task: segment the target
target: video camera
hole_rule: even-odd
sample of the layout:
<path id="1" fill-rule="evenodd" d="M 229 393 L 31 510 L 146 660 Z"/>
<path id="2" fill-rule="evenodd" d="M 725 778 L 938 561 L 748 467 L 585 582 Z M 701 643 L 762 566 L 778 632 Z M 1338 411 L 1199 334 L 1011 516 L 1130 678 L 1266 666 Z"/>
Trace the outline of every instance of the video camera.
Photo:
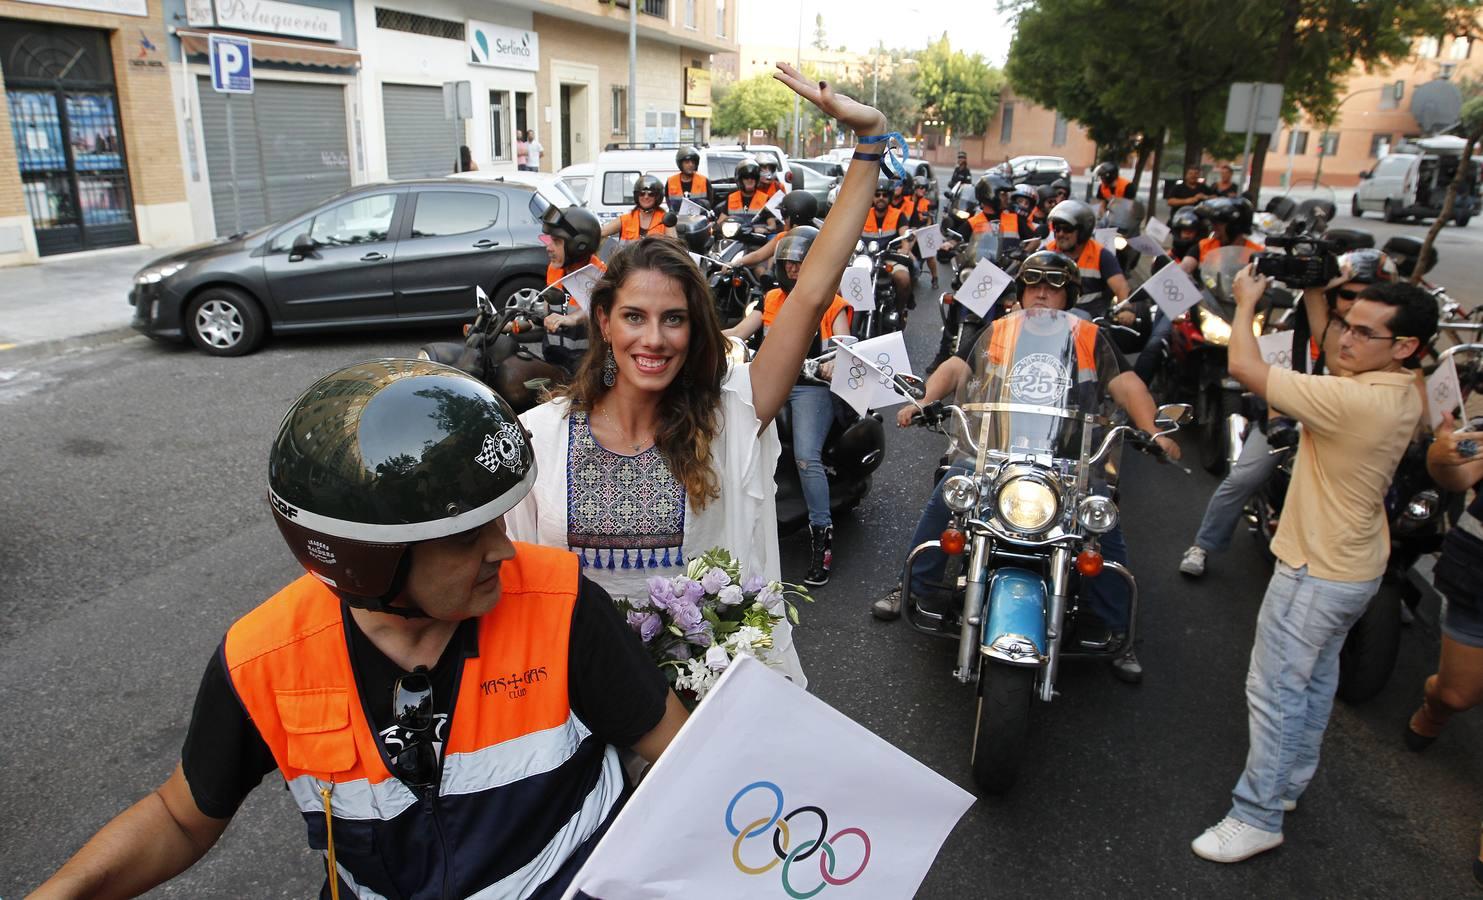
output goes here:
<path id="1" fill-rule="evenodd" d="M 1255 256 L 1257 273 L 1274 279 L 1289 287 L 1297 289 L 1324 287 L 1340 274 L 1337 257 L 1347 248 L 1341 243 L 1310 234 L 1268 235 L 1265 245 L 1285 252 L 1261 252 Z"/>

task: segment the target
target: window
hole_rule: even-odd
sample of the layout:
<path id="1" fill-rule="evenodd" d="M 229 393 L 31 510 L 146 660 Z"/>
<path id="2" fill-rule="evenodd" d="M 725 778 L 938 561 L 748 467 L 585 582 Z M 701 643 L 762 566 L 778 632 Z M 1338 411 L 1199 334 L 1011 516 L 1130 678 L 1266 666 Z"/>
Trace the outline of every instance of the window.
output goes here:
<path id="1" fill-rule="evenodd" d="M 1294 131 L 1290 129 L 1289 130 L 1284 141 L 1284 146 L 1289 155 L 1302 155 L 1306 154 L 1308 138 L 1308 131 Z"/>
<path id="2" fill-rule="evenodd" d="M 1387 156 L 1390 151 L 1392 140 L 1392 136 L 1388 133 L 1384 134 L 1373 134 L 1370 145 L 1370 157 L 1378 159 Z"/>
<path id="3" fill-rule="evenodd" d="M 659 127 L 659 112 L 653 109 L 645 111 L 644 123 L 646 128 L 655 128 Z"/>
<path id="4" fill-rule="evenodd" d="M 460 41 L 465 41 L 465 23 L 377 7 L 375 11 L 376 28 L 430 36 Z"/>
<path id="5" fill-rule="evenodd" d="M 1438 54 L 1440 46 L 1440 42 L 1439 38 L 1429 36 L 1418 39 L 1415 45 L 1415 52 L 1418 57 L 1426 59 L 1436 58 Z"/>
<path id="6" fill-rule="evenodd" d="M 722 155 L 709 153 L 704 156 L 707 178 L 713 181 L 734 179 L 736 167 L 743 157 L 739 155 Z"/>
<path id="7" fill-rule="evenodd" d="M 690 29 L 696 29 L 698 24 L 697 19 L 697 8 L 698 0 L 685 0 L 685 9 L 684 26 Z"/>
<path id="8" fill-rule="evenodd" d="M 1012 136 L 1013 124 L 1014 104 L 1012 102 L 1003 104 L 1001 130 L 999 141 L 1002 144 L 1010 143 Z"/>
<path id="9" fill-rule="evenodd" d="M 1321 133 L 1319 141 L 1319 155 L 1330 156 L 1336 155 L 1338 151 L 1339 137 L 1339 133 L 1326 131 Z"/>
<path id="10" fill-rule="evenodd" d="M 511 157 L 511 144 L 508 133 L 510 118 L 509 93 L 494 91 L 489 94 L 491 137 L 491 159 L 508 161 Z"/>
<path id="11" fill-rule="evenodd" d="M 1057 113 L 1053 132 L 1052 145 L 1059 147 L 1065 145 L 1067 138 L 1067 120 L 1064 115 Z"/>
<path id="12" fill-rule="evenodd" d="M 1468 58 L 1470 54 L 1471 41 L 1467 36 L 1459 35 L 1454 38 L 1450 47 L 1448 55 L 1451 60 L 1463 60 Z"/>
<path id="13" fill-rule="evenodd" d="M 324 211 L 315 216 L 309 230 L 310 236 L 321 246 L 336 246 L 362 244 L 387 240 L 396 203 L 396 194 L 378 194 L 359 198 Z"/>
<path id="14" fill-rule="evenodd" d="M 614 86 L 612 90 L 612 117 L 611 130 L 613 134 L 626 134 L 628 116 L 626 87 L 620 87 Z"/>
<path id="15" fill-rule="evenodd" d="M 1390 156 L 1380 161 L 1374 169 L 1374 176 L 1393 177 L 1399 177 L 1404 175 L 1410 167 L 1410 157 L 1402 156 Z"/>
<path id="16" fill-rule="evenodd" d="M 576 205 L 585 205 L 588 186 L 591 180 L 589 176 L 568 176 L 561 179 L 558 183 L 564 184 L 574 197 Z"/>
<path id="17" fill-rule="evenodd" d="M 667 6 L 668 0 L 641 0 L 639 8 L 640 13 L 661 18 L 667 19 L 668 15 Z"/>
<path id="18" fill-rule="evenodd" d="M 624 206 L 631 205 L 633 201 L 632 193 L 634 185 L 639 177 L 640 173 L 636 171 L 611 171 L 604 174 L 602 193 L 602 204 L 608 206 Z"/>
<path id="19" fill-rule="evenodd" d="M 726 0 L 716 0 L 716 35 L 723 38 L 727 36 L 727 17 Z"/>
<path id="20" fill-rule="evenodd" d="M 466 191 L 425 191 L 418 194 L 411 235 L 415 238 L 434 237 L 472 233 L 486 229 L 494 225 L 498 219 L 500 198 L 493 193 Z"/>

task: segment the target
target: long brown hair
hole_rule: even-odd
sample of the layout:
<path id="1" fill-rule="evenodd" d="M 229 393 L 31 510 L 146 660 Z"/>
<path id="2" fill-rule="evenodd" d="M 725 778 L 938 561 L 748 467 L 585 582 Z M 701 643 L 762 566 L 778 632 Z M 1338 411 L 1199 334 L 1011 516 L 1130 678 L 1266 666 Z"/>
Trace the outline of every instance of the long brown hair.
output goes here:
<path id="1" fill-rule="evenodd" d="M 666 389 L 660 401 L 655 443 L 672 474 L 683 484 L 692 507 L 700 510 L 719 495 L 718 479 L 711 466 L 711 447 L 719 429 L 721 386 L 726 367 L 726 341 L 706 282 L 680 241 L 668 236 L 647 236 L 617 252 L 593 290 L 588 323 L 589 346 L 569 386 L 555 392 L 569 399 L 571 409 L 589 412 L 609 389 L 603 382 L 602 368 L 610 347 L 599 326 L 598 309 L 610 318 L 618 290 L 635 272 L 652 271 L 677 281 L 686 297 L 690 334 L 685 366 Z"/>

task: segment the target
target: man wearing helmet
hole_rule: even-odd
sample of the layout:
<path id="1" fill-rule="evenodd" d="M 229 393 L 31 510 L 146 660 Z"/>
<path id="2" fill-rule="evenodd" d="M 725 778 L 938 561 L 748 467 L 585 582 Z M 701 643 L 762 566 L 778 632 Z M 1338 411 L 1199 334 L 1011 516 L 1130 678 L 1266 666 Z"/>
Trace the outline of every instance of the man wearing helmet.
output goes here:
<path id="1" fill-rule="evenodd" d="M 1014 187 L 1005 179 L 997 174 L 985 173 L 975 184 L 975 198 L 981 207 L 970 219 L 975 235 L 989 231 L 993 220 L 1009 207 L 1008 197 Z"/>
<path id="2" fill-rule="evenodd" d="M 778 171 L 779 165 L 776 159 L 769 155 L 764 155 L 759 161 L 761 173 L 761 178 L 759 189 L 768 200 L 780 190 L 788 193 L 782 179 L 778 178 Z"/>
<path id="3" fill-rule="evenodd" d="M 831 361 L 821 365 L 816 379 L 799 379 L 790 392 L 788 400 L 792 433 L 792 448 L 809 517 L 811 548 L 810 564 L 804 578 L 806 584 L 816 586 L 827 584 L 832 570 L 832 522 L 829 483 L 822 461 L 822 449 L 833 421 L 833 403 L 828 383 L 834 369 Z M 746 340 L 758 332 L 770 329 L 795 285 L 805 257 L 819 231 L 810 225 L 798 225 L 779 238 L 774 259 L 774 275 L 779 286 L 766 293 L 762 310 L 753 310 L 747 317 L 723 333 Z M 820 321 L 819 331 L 807 356 L 815 357 L 830 347 L 830 337 L 850 334 L 852 308 L 837 293 Z"/>
<path id="4" fill-rule="evenodd" d="M 635 182 L 633 192 L 634 208 L 603 225 L 601 232 L 603 239 L 617 235 L 623 243 L 636 241 L 647 235 L 661 235 L 666 233 L 664 210 L 659 200 L 665 189 L 654 175 L 642 175 Z"/>
<path id="5" fill-rule="evenodd" d="M 1113 199 L 1131 197 L 1133 193 L 1133 187 L 1129 180 L 1121 177 L 1117 164 L 1111 161 L 1105 161 L 1097 166 L 1094 170 L 1094 176 L 1097 184 L 1096 197 L 1102 210 L 1106 208 L 1109 201 Z"/>
<path id="6" fill-rule="evenodd" d="M 928 185 L 925 179 L 915 179 L 909 176 L 902 180 L 902 193 L 898 208 L 906 218 L 907 226 L 914 229 L 928 227 L 932 224 L 929 201 L 926 195 Z M 938 286 L 938 276 L 937 259 L 935 255 L 926 260 L 932 277 L 931 285 L 935 290 Z M 913 256 L 919 263 L 922 259 L 919 247 L 913 242 L 912 251 Z"/>
<path id="7" fill-rule="evenodd" d="M 307 827 L 309 845 L 325 852 L 328 878 L 322 896 L 560 896 L 619 808 L 627 789 L 615 747 L 631 747 L 650 761 L 664 751 L 686 715 L 606 593 L 583 577 L 574 554 L 508 540 L 502 516 L 529 491 L 536 471 L 531 447 L 512 410 L 490 388 L 465 373 L 427 361 L 384 359 L 349 366 L 319 380 L 288 410 L 269 455 L 267 494 L 275 523 L 306 574 L 233 624 L 206 667 L 178 765 L 162 786 L 105 826 L 35 896 L 134 896 L 192 866 L 217 841 L 248 794 L 276 768 Z"/>
<path id="8" fill-rule="evenodd" d="M 759 189 L 761 178 L 761 168 L 756 160 L 750 156 L 740 160 L 735 169 L 736 188 L 728 195 L 726 204 L 717 217 L 718 226 L 724 223 L 730 215 L 745 214 L 752 216 L 755 220 L 764 209 L 769 195 Z"/>
<path id="9" fill-rule="evenodd" d="M 867 213 L 862 233 L 863 240 L 884 242 L 906 234 L 908 229 L 906 221 L 899 208 L 893 205 L 893 180 L 881 174 L 878 178 L 872 206 Z M 904 320 L 907 310 L 914 302 L 912 295 L 912 277 L 909 265 L 895 264 L 889 273 L 895 292 L 898 311 Z"/>
<path id="10" fill-rule="evenodd" d="M 1206 221 L 1192 208 L 1186 206 L 1175 211 L 1170 221 L 1172 239 L 1170 257 L 1177 262 L 1182 261 L 1185 257 L 1193 256 L 1198 260 L 1198 245 L 1207 234 Z"/>
<path id="11" fill-rule="evenodd" d="M 699 174 L 700 154 L 697 148 L 687 145 L 676 152 L 676 164 L 680 171 L 668 178 L 666 186 L 667 202 L 672 210 L 678 211 L 682 199 L 692 199 L 710 201 L 709 183 L 705 176 Z"/>
<path id="12" fill-rule="evenodd" d="M 605 264 L 595 254 L 601 238 L 601 225 L 590 211 L 574 206 L 563 209 L 552 205 L 540 212 L 542 227 L 541 240 L 549 257 L 546 278 L 548 287 L 556 284 L 569 275 L 590 264 L 605 272 Z M 587 349 L 587 318 L 580 306 L 564 287 L 560 295 L 562 306 L 548 314 L 543 323 L 545 330 L 543 353 L 546 360 L 571 372 Z M 538 200 L 532 200 L 532 207 L 535 212 Z"/>
<path id="13" fill-rule="evenodd" d="M 1107 295 L 1109 291 L 1117 302 L 1129 297 L 1129 286 L 1113 251 L 1104 247 L 1092 237 L 1096 218 L 1091 208 L 1078 200 L 1067 200 L 1057 205 L 1049 216 L 1050 240 L 1046 242 L 1045 249 L 1057 252 L 1075 260 L 1079 272 L 1081 289 L 1075 305 L 1093 319 L 1105 315 L 1111 304 Z"/>
<path id="14" fill-rule="evenodd" d="M 756 267 L 773 264 L 779 241 L 794 228 L 800 226 L 812 226 L 817 219 L 818 205 L 817 199 L 811 194 L 805 191 L 795 191 L 788 194 L 781 202 L 779 206 L 782 222 L 781 231 L 770 238 L 766 244 L 738 258 L 735 264 Z M 760 269 L 756 271 L 759 276 L 764 274 Z"/>
<path id="15" fill-rule="evenodd" d="M 1194 274 L 1205 256 L 1223 247 L 1242 246 L 1254 252 L 1261 251 L 1265 247 L 1249 239 L 1253 218 L 1253 206 L 1245 197 L 1230 198 L 1221 197 L 1202 201 L 1195 207 L 1196 213 L 1210 223 L 1211 235 L 1199 242 L 1197 254 L 1183 258 L 1179 264 L 1190 274 Z"/>
<path id="16" fill-rule="evenodd" d="M 1026 310 L 1051 309 L 1066 311 L 1076 307 L 1081 272 L 1068 256 L 1052 251 L 1039 251 L 1025 258 L 1016 279 L 1021 307 Z M 1126 365 L 1120 354 L 1110 351 L 1098 367 L 1099 385 L 1129 416 L 1135 426 L 1151 434 L 1160 430 L 1155 423 L 1156 406 L 1144 383 Z M 941 400 L 960 391 L 973 374 L 973 361 L 984 352 L 982 330 L 976 339 L 964 343 L 956 353 L 940 365 L 927 380 L 922 405 Z M 1090 583 L 1090 605 L 1117 636 L 1127 634 L 1130 599 L 1120 578 L 1103 576 Z M 950 466 L 922 513 L 910 548 L 936 539 L 947 526 L 949 513 L 940 493 L 947 477 L 971 472 L 970 465 L 959 463 Z M 917 556 L 910 575 L 913 596 L 930 597 L 934 586 L 942 581 L 946 557 L 940 552 L 928 550 Z M 1131 646 L 1127 653 L 1112 662 L 1114 675 L 1129 683 L 1140 683 L 1143 671 Z M 1101 546 L 1105 558 L 1126 564 L 1128 558 L 1120 527 L 1104 535 Z M 889 621 L 900 616 L 901 596 L 898 588 L 873 604 L 872 615 Z M 1172 439 L 1162 436 L 1154 439 L 1167 456 L 1178 460 L 1181 450 Z M 908 427 L 917 411 L 910 403 L 898 410 L 898 427 Z M 1082 326 L 1095 332 L 1097 327 L 1086 321 Z"/>

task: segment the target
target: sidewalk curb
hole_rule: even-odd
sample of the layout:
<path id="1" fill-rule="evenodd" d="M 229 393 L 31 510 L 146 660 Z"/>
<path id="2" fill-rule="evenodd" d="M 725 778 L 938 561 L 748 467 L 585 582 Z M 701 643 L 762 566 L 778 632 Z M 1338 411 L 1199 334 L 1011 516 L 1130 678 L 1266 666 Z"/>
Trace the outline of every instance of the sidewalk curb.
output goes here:
<path id="1" fill-rule="evenodd" d="M 103 331 L 57 339 L 39 341 L 17 345 L 8 349 L 0 350 L 0 367 L 15 363 L 32 361 L 37 359 L 93 350 L 125 341 L 134 337 L 145 338 L 129 324 Z"/>

